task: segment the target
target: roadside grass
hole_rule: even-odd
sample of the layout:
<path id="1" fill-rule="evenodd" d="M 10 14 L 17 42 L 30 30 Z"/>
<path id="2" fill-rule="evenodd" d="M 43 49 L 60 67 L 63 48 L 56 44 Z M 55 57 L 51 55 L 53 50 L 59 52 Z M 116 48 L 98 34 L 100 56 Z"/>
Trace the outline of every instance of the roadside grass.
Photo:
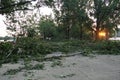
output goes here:
<path id="1" fill-rule="evenodd" d="M 63 54 L 67 54 L 77 52 L 75 51 L 82 52 L 80 53 L 84 56 L 91 56 L 91 54 L 105 54 L 116 55 L 120 55 L 120 41 L 99 41 L 95 42 L 97 41 L 83 40 L 73 40 L 57 41 L 47 41 L 31 38 L 21 38 L 17 43 L 16 45 L 15 45 L 11 43 L 0 43 L 1 44 L 0 47 L 0 67 L 1 65 L 1 64 L 6 63 L 16 63 L 21 59 L 25 60 L 28 59 L 42 62 L 43 61 L 45 60 L 45 56 L 48 54 L 51 54 L 53 52 L 62 52 Z M 50 60 L 49 58 L 48 60 Z M 51 59 L 52 61 L 52 58 Z"/>

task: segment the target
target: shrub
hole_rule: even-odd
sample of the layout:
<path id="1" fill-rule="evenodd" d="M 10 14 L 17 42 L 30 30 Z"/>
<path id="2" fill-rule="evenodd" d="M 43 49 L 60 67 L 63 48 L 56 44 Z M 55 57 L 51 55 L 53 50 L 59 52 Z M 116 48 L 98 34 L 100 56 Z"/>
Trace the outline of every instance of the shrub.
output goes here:
<path id="1" fill-rule="evenodd" d="M 51 53 L 52 49 L 51 49 L 50 45 L 44 42 L 34 38 L 19 38 L 16 44 L 14 45 L 11 43 L 6 42 L 4 43 L 0 43 L 0 62 L 1 64 L 4 63 L 8 62 L 6 63 L 11 62 L 16 62 L 20 59 L 23 58 L 21 59 L 38 57 L 40 56 L 41 58 L 41 55 L 45 55 Z"/>
<path id="2" fill-rule="evenodd" d="M 102 42 L 97 42 L 93 44 L 93 47 L 90 47 L 94 50 L 98 50 L 100 52 L 98 53 L 105 54 L 120 54 L 120 42 L 118 41 L 104 41 Z"/>
<path id="3" fill-rule="evenodd" d="M 0 59 L 5 57 L 10 51 L 13 47 L 12 43 L 6 42 L 4 43 L 0 43 Z"/>
<path id="4" fill-rule="evenodd" d="M 18 47 L 22 49 L 24 51 L 22 53 L 25 55 L 35 55 L 33 56 L 37 55 L 36 56 L 40 54 L 43 55 L 51 53 L 51 51 L 50 46 L 46 43 L 36 39 L 32 38 L 23 38 L 25 39 L 20 39 L 17 44 L 16 47 Z"/>

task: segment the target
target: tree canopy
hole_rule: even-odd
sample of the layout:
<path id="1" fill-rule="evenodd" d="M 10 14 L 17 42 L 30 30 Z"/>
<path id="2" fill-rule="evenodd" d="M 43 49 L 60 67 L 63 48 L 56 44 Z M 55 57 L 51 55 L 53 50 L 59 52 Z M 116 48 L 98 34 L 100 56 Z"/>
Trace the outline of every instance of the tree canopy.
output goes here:
<path id="1" fill-rule="evenodd" d="M 98 36 L 100 30 L 106 29 L 108 34 L 109 33 L 114 30 L 112 28 L 117 29 L 117 25 L 119 25 L 120 23 L 120 0 L 1 0 L 0 7 L 0 14 L 10 14 L 6 17 L 9 19 L 13 19 L 11 21 L 13 24 L 15 20 L 14 19 L 16 15 L 15 12 L 18 11 L 17 13 L 19 12 L 23 12 L 27 10 L 31 10 L 34 12 L 35 9 L 39 9 L 39 7 L 46 6 L 52 9 L 54 13 L 54 24 L 55 22 L 58 28 L 59 26 L 59 30 L 63 31 L 67 39 L 79 37 L 79 39 L 82 39 L 84 36 L 84 34 L 88 34 L 88 31 L 91 35 L 94 30 L 95 38 L 96 39 L 100 38 Z M 34 1 L 35 3 L 36 4 L 32 5 Z M 37 15 L 39 14 L 37 13 L 36 13 Z M 91 33 L 89 32 L 90 30 L 91 32 Z M 95 24 L 94 26 L 92 25 Z M 47 25 L 47 22 L 46 23 Z"/>
<path id="2" fill-rule="evenodd" d="M 29 10 L 29 8 L 27 7 L 29 3 L 30 5 L 31 1 L 27 0 L 1 0 L 0 7 L 0 14 L 6 14 L 19 10 Z"/>
<path id="3" fill-rule="evenodd" d="M 88 11 L 90 16 L 94 18 L 95 20 L 96 25 L 95 29 L 96 27 L 95 31 L 96 35 L 96 40 L 98 38 L 98 34 L 99 30 L 101 30 L 105 28 L 107 28 L 110 32 L 111 28 L 113 31 L 113 28 L 116 28 L 119 23 L 120 25 L 120 9 L 119 11 L 120 5 L 120 0 L 89 0 L 88 5 L 89 3 Z"/>

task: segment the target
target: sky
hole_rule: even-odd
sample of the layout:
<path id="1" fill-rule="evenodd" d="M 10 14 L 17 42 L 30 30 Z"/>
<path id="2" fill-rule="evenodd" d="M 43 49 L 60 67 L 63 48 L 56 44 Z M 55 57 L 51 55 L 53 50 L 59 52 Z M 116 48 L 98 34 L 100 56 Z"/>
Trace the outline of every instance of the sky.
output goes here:
<path id="1" fill-rule="evenodd" d="M 4 24 L 3 20 L 5 20 L 5 17 L 1 15 L 0 16 L 0 36 L 6 36 L 7 35 L 6 28 L 5 24 Z"/>
<path id="2" fill-rule="evenodd" d="M 3 21 L 5 20 L 5 17 L 1 15 L 0 16 L 0 36 L 2 36 L 3 37 L 8 35 L 6 28 L 6 26 Z M 50 8 L 46 7 L 42 7 L 41 9 L 40 7 L 40 11 L 42 15 L 48 15 L 53 14 L 52 10 Z M 119 27 L 120 29 L 120 26 Z"/>
<path id="3" fill-rule="evenodd" d="M 0 38 L 2 36 L 3 37 L 8 35 L 6 28 L 6 26 L 3 21 L 5 20 L 5 17 L 2 15 L 0 15 Z M 50 8 L 46 7 L 42 7 L 41 9 L 40 7 L 40 11 L 42 15 L 48 15 L 53 14 L 52 10 Z"/>

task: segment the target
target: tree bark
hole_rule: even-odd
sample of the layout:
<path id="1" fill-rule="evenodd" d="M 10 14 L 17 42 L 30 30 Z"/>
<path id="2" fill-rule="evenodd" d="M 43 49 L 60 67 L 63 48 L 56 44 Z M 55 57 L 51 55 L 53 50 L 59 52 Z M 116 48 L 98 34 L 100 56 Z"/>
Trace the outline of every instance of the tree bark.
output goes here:
<path id="1" fill-rule="evenodd" d="M 95 34 L 95 40 L 98 41 L 99 39 L 99 29 L 96 29 Z"/>
<path id="2" fill-rule="evenodd" d="M 80 26 L 80 40 L 84 39 L 83 38 L 83 33 L 82 26 Z"/>

